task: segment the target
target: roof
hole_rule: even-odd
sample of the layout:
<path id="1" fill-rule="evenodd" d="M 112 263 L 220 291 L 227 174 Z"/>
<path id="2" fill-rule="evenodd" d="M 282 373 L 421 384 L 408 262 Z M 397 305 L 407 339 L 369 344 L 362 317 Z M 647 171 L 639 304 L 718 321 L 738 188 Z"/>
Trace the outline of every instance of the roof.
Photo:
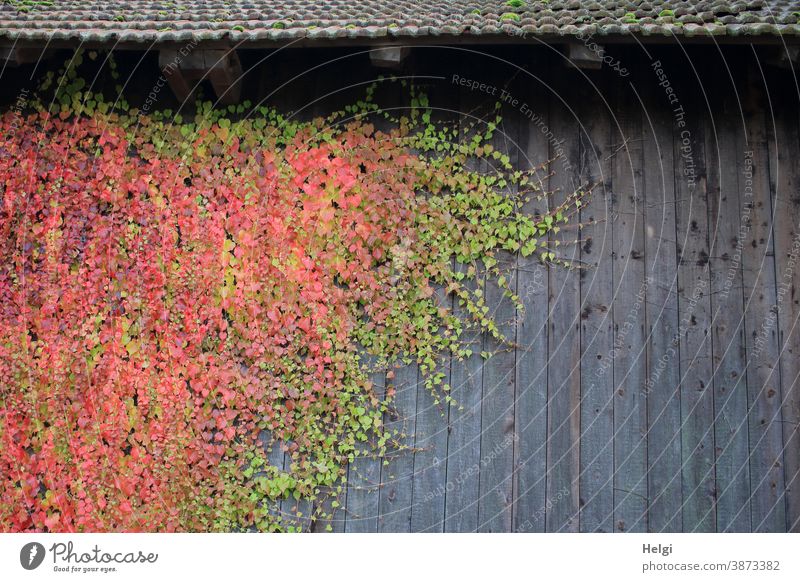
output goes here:
<path id="1" fill-rule="evenodd" d="M 400 0 L 242 0 L 181 0 L 173 1 L 127 0 L 0 0 L 0 36 L 10 40 L 109 42 L 152 42 L 211 41 L 250 42 L 328 39 L 367 39 L 371 41 L 458 36 L 465 40 L 507 35 L 519 39 L 541 36 L 568 36 L 592 33 L 599 36 L 632 34 L 658 36 L 758 36 L 791 35 L 800 38 L 800 0 L 688 0 L 684 1 L 646 0 Z"/>

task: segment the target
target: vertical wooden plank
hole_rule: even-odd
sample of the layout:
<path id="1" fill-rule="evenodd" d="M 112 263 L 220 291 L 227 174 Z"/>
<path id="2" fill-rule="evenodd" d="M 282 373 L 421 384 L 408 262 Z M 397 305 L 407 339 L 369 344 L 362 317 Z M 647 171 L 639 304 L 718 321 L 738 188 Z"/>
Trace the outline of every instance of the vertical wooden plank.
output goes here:
<path id="1" fill-rule="evenodd" d="M 524 313 L 518 317 L 516 331 L 515 424 L 516 430 L 513 529 L 520 532 L 543 532 L 545 528 L 547 457 L 547 380 L 548 358 L 548 270 L 537 257 L 517 258 L 517 293 L 525 307 Z M 549 94 L 547 65 L 538 64 L 530 75 L 525 75 L 526 90 L 522 93 L 527 112 L 531 112 L 526 121 L 522 121 L 521 145 L 524 155 L 520 163 L 521 169 L 536 169 L 549 160 L 549 141 L 532 117 L 547 127 L 549 123 Z M 536 200 L 537 192 L 533 192 L 521 210 L 533 216 L 547 212 L 547 199 Z M 535 175 L 541 194 L 549 188 L 546 168 L 542 167 Z"/>
<path id="2" fill-rule="evenodd" d="M 484 363 L 481 414 L 481 462 L 480 467 L 479 532 L 508 532 L 512 530 L 513 470 L 515 435 L 515 348 L 487 336 L 485 350 L 494 355 Z M 513 301 L 506 296 L 493 277 L 488 277 L 484 291 L 486 304 L 504 338 L 511 342 L 515 342 L 516 320 L 516 310 Z M 505 104 L 501 110 L 503 118 L 493 137 L 492 143 L 494 149 L 509 155 L 511 163 L 518 167 L 520 118 L 518 110 L 509 104 Z M 500 270 L 506 275 L 510 289 L 516 289 L 516 255 L 500 251 L 496 256 Z M 513 72 L 504 70 L 502 76 L 495 77 L 501 82 Z M 493 112 L 493 99 L 487 101 L 488 111 Z M 509 94 L 516 94 L 516 87 L 508 87 Z M 490 171 L 494 171 L 496 162 L 489 162 Z M 486 130 L 479 126 L 478 131 Z"/>
<path id="3" fill-rule="evenodd" d="M 578 271 L 560 268 L 552 268 L 549 276 L 548 402 L 547 500 L 551 502 L 546 515 L 546 531 L 578 532 L 580 452 L 580 296 Z M 575 97 L 571 89 L 576 81 L 577 71 L 564 68 L 559 74 L 550 103 L 550 160 L 560 155 L 551 168 L 555 172 L 550 181 L 552 187 L 559 190 L 556 202 L 577 188 L 579 178 L 573 164 L 579 154 L 578 135 L 574 114 L 568 107 Z M 570 261 L 579 261 L 579 247 L 573 244 L 562 251 L 564 258 Z M 567 230 L 552 237 L 552 244 L 561 239 L 567 241 L 571 238 Z M 551 501 L 560 494 L 567 496 L 557 503 Z"/>
<path id="4" fill-rule="evenodd" d="M 642 189 L 643 161 L 641 108 L 631 86 L 626 83 L 615 83 L 615 115 L 613 121 L 613 196 L 615 220 L 612 233 L 614 297 L 613 310 L 614 331 L 613 336 L 614 418 L 614 524 L 619 531 L 645 531 L 647 505 L 646 454 L 647 416 L 645 383 L 646 363 L 645 338 L 645 320 L 647 284 L 645 273 L 644 215 Z"/>
<path id="5" fill-rule="evenodd" d="M 391 455 L 382 467 L 379 500 L 379 508 L 378 531 L 398 533 L 410 532 L 411 524 L 414 460 L 413 454 L 406 450 Z M 387 387 L 393 386 L 395 393 L 393 407 L 385 416 L 386 429 L 391 432 L 397 431 L 400 435 L 400 444 L 404 446 L 413 446 L 416 423 L 416 410 L 419 375 L 417 364 L 407 364 L 395 369 L 393 379 L 387 379 Z"/>
<path id="6" fill-rule="evenodd" d="M 679 100 L 673 108 L 676 206 L 680 349 L 681 433 L 682 450 L 683 526 L 686 532 L 715 532 L 714 492 L 713 398 L 712 379 L 711 312 L 709 296 L 708 239 L 708 215 L 702 119 L 708 114 L 705 105 L 698 96 L 699 88 L 696 83 L 681 83 L 685 63 L 669 62 L 665 71 L 673 83 Z"/>
<path id="7" fill-rule="evenodd" d="M 747 136 L 741 150 L 751 162 L 752 172 L 744 175 L 743 199 L 750 204 L 751 211 L 744 216 L 748 229 L 744 246 L 743 269 L 744 291 L 746 304 L 745 313 L 748 337 L 747 350 L 747 379 L 750 408 L 749 428 L 751 485 L 752 495 L 751 507 L 753 531 L 778 532 L 786 529 L 785 514 L 783 460 L 783 435 L 781 419 L 780 370 L 778 364 L 778 342 L 775 269 L 773 245 L 769 166 L 765 112 L 767 105 L 760 69 L 750 61 L 744 105 Z"/>
<path id="8" fill-rule="evenodd" d="M 434 396 L 424 385 L 424 378 L 421 377 L 418 385 L 416 425 L 411 522 L 411 532 L 442 532 L 444 527 L 445 495 L 441 493 L 447 490 L 446 468 L 448 453 L 448 409 L 441 395 Z M 434 112 L 433 118 L 443 121 L 452 118 L 454 87 L 446 82 L 425 86 Z M 446 67 L 448 55 L 446 49 L 424 49 L 426 59 L 435 66 Z M 437 289 L 436 296 L 441 304 L 452 306 L 452 299 L 446 295 L 442 289 Z M 442 362 L 440 371 L 444 373 L 446 381 L 450 384 L 450 358 Z"/>
<path id="9" fill-rule="evenodd" d="M 800 103 L 789 78 L 784 77 L 778 88 L 770 86 L 770 94 L 777 100 L 772 109 L 775 113 L 774 135 L 769 139 L 773 210 L 775 218 L 775 255 L 777 266 L 778 315 L 782 405 L 782 418 L 784 449 L 786 494 L 786 531 L 800 533 L 800 293 L 800 195 L 800 154 L 800 120 L 798 114 Z"/>
<path id="10" fill-rule="evenodd" d="M 512 512 L 512 480 L 514 445 L 514 409 L 515 349 L 506 345 L 502 345 L 492 338 L 486 338 L 486 350 L 495 354 L 484 364 L 481 415 L 481 433 L 480 448 L 481 452 L 480 473 L 479 521 L 478 532 L 511 532 Z M 487 280 L 485 294 L 486 303 L 504 337 L 513 339 L 515 327 L 515 309 L 511 300 L 505 297 L 494 281 Z M 512 268 L 507 278 L 512 289 L 516 286 L 516 271 Z M 514 263 L 509 256 L 498 260 L 506 268 Z"/>
<path id="11" fill-rule="evenodd" d="M 282 471 L 286 471 L 289 461 L 288 456 L 283 449 L 283 443 L 275 439 L 271 432 L 265 431 L 263 434 L 263 440 L 267 457 L 267 461 L 270 466 L 275 467 Z M 284 506 L 289 502 L 283 498 L 274 502 L 270 506 L 270 513 L 278 516 L 284 525 L 290 525 L 290 515 L 284 511 Z"/>
<path id="12" fill-rule="evenodd" d="M 682 532 L 681 444 L 680 431 L 681 423 L 679 349 L 680 342 L 677 283 L 675 180 L 673 150 L 673 121 L 667 98 L 653 82 L 644 82 L 639 88 L 643 101 L 643 162 L 646 169 L 643 180 L 645 201 L 644 217 L 645 227 L 645 272 L 650 281 L 647 291 L 647 373 L 644 385 L 647 392 L 648 424 L 647 452 L 648 466 L 647 496 L 648 500 L 648 532 Z"/>
<path id="13" fill-rule="evenodd" d="M 585 96 L 575 107 L 580 125 L 580 178 L 582 183 L 594 187 L 593 193 L 580 214 L 581 222 L 588 224 L 576 236 L 582 237 L 581 258 L 587 268 L 580 272 L 581 310 L 581 361 L 580 530 L 587 532 L 613 532 L 614 480 L 613 372 L 612 367 L 613 332 L 612 305 L 613 301 L 612 236 L 615 221 L 612 208 L 611 123 L 613 106 L 609 100 L 607 76 L 594 76 L 581 81 Z"/>
<path id="14" fill-rule="evenodd" d="M 739 85 L 725 76 L 717 75 L 706 87 L 711 104 L 713 117 L 706 118 L 705 129 L 710 239 L 710 271 L 712 320 L 714 408 L 715 412 L 714 429 L 716 464 L 716 496 L 717 530 L 721 532 L 750 532 L 750 481 L 748 457 L 749 452 L 747 422 L 747 385 L 745 371 L 745 348 L 744 303 L 742 288 L 742 206 L 740 198 L 740 176 L 743 160 L 741 152 L 737 151 L 737 132 L 741 131 L 740 111 L 736 91 Z"/>
<path id="15" fill-rule="evenodd" d="M 281 501 L 281 512 L 285 519 L 296 529 L 291 531 L 301 531 L 305 532 L 310 530 L 313 524 L 312 517 L 313 507 L 313 503 L 306 499 L 297 500 L 292 497 L 288 497 Z M 290 473 L 294 471 L 291 455 L 287 452 L 284 458 L 284 470 Z"/>
<path id="16" fill-rule="evenodd" d="M 367 445 L 358 448 L 361 454 L 351 461 L 348 468 L 345 527 L 345 533 L 371 533 L 378 532 L 379 499 L 382 459 L 376 456 L 372 446 Z M 385 372 L 377 370 L 370 374 L 372 387 L 379 401 L 383 400 L 385 388 Z M 364 357 L 365 362 L 371 369 L 375 364 L 375 359 L 371 357 Z"/>
<path id="17" fill-rule="evenodd" d="M 349 479 L 347 531 L 410 531 L 413 501 L 414 469 L 414 455 L 408 450 L 384 465 L 382 459 L 368 460 L 359 460 L 351 466 Z M 398 387 L 393 415 L 388 415 L 389 428 L 396 428 L 409 436 L 400 444 L 413 446 L 416 426 L 417 396 L 420 389 L 419 369 L 416 364 L 402 365 L 396 372 L 401 383 Z M 408 114 L 407 107 L 409 100 L 408 89 L 395 82 L 385 81 L 378 84 L 375 95 L 376 103 L 388 111 L 390 119 Z M 369 118 L 377 131 L 390 132 L 394 123 L 380 112 Z M 366 523 L 357 522 L 355 516 L 359 508 L 365 513 Z M 389 377 L 380 377 L 381 381 L 389 382 Z M 439 418 L 441 426 L 445 422 Z"/>
<path id="18" fill-rule="evenodd" d="M 345 532 L 347 505 L 347 476 L 350 471 L 346 470 L 343 479 L 333 487 L 322 487 L 318 498 L 314 503 L 313 510 L 315 518 L 310 527 L 310 532 L 321 533 L 341 533 Z M 336 501 L 336 507 L 333 506 Z"/>
<path id="19" fill-rule="evenodd" d="M 468 329 L 462 338 L 472 351 L 472 355 L 460 362 L 456 357 L 451 359 L 451 382 L 453 402 L 449 406 L 448 435 L 446 467 L 445 516 L 444 532 L 478 532 L 479 518 L 481 440 L 481 412 L 484 359 L 480 356 L 484 346 L 484 337 L 478 330 Z M 459 110 L 459 131 L 462 140 L 467 141 L 471 136 L 469 130 L 476 121 L 475 117 L 481 114 L 479 97 L 473 93 L 462 91 L 453 96 L 454 109 Z M 454 64 L 453 72 L 460 75 L 465 74 L 468 67 L 466 58 L 459 56 L 452 60 Z M 458 317 L 469 318 L 467 309 L 455 299 L 452 308 Z M 483 279 L 464 280 L 466 288 L 472 291 L 483 287 Z M 455 264 L 456 271 L 467 273 L 468 265 Z M 477 166 L 485 170 L 487 164 L 481 163 Z"/>
<path id="20" fill-rule="evenodd" d="M 448 439 L 446 467 L 447 483 L 445 494 L 446 503 L 444 531 L 449 532 L 477 532 L 479 523 L 478 502 L 480 493 L 481 416 L 483 361 L 480 353 L 483 349 L 483 337 L 478 331 L 467 331 L 462 340 L 471 345 L 472 355 L 462 361 L 451 360 L 451 383 L 453 400 L 449 408 Z M 467 316 L 466 308 L 455 302 L 454 311 L 458 316 Z M 479 286 L 476 282 L 467 280 L 466 285 L 471 292 Z M 466 266 L 458 265 L 458 270 L 466 273 Z"/>
<path id="21" fill-rule="evenodd" d="M 452 378 L 457 406 L 451 406 L 450 437 L 448 447 L 447 486 L 447 517 L 446 529 L 466 531 L 510 531 L 512 526 L 514 431 L 515 350 L 488 338 L 472 334 L 467 339 L 477 344 L 473 355 L 464 362 L 453 361 Z M 484 282 L 486 305 L 506 338 L 513 341 L 515 329 L 515 310 L 513 304 L 493 282 Z M 513 164 L 516 160 L 519 126 L 518 111 L 506 106 L 502 124 L 495 133 L 494 148 L 509 154 Z M 462 121 L 466 128 L 476 123 L 474 116 L 495 115 L 494 104 L 496 98 L 470 92 L 462 101 L 464 114 Z M 514 258 L 506 254 L 498 258 L 504 270 L 511 271 L 507 276 L 511 289 L 515 287 Z M 485 365 L 479 355 L 481 351 L 498 352 Z M 492 161 L 483 160 L 478 163 L 479 170 L 492 171 Z M 485 131 L 484 123 L 491 120 L 481 119 L 476 127 L 479 132 Z M 495 77 L 496 84 L 502 86 L 503 77 Z"/>
<path id="22" fill-rule="evenodd" d="M 377 530 L 383 532 L 410 532 L 413 486 L 413 448 L 415 435 L 417 395 L 419 376 L 419 368 L 415 363 L 407 364 L 398 363 L 386 376 L 387 392 L 390 387 L 394 390 L 394 401 L 384 416 L 385 427 L 387 431 L 399 434 L 396 445 L 399 450 L 390 451 L 382 463 L 380 475 Z M 388 135 L 396 125 L 392 120 L 408 113 L 407 109 L 409 97 L 406 89 L 397 82 L 386 80 L 377 84 L 375 95 L 376 103 L 383 109 L 370 119 L 377 131 L 384 132 Z"/>
<path id="23" fill-rule="evenodd" d="M 412 482 L 413 492 L 411 518 L 411 532 L 443 532 L 445 497 L 440 493 L 446 485 L 445 469 L 447 454 L 447 421 L 444 407 L 440 404 L 436 404 L 433 396 L 421 380 L 418 385 L 417 398 L 416 431 Z"/>

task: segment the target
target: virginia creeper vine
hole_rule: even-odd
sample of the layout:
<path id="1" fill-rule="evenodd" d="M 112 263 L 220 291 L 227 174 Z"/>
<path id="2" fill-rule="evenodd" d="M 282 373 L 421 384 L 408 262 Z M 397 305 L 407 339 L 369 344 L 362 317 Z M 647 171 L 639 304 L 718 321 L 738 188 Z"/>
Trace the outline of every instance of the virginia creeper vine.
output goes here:
<path id="1" fill-rule="evenodd" d="M 442 365 L 446 358 L 467 358 L 474 348 L 462 338 L 472 328 L 504 340 L 479 289 L 471 291 L 467 280 L 490 276 L 520 305 L 498 263 L 498 253 L 538 254 L 546 262 L 560 262 L 547 240 L 578 213 L 584 193 L 578 191 L 540 217 L 519 210 L 527 196 L 549 197 L 532 172 L 519 171 L 490 143 L 500 118 L 465 132 L 432 121 L 426 98 L 410 88 L 412 113 L 389 121 L 392 129 L 378 132 L 370 121 L 382 117 L 370 89 L 364 101 L 324 119 L 293 121 L 268 108 L 215 109 L 205 102 L 189 120 L 165 111 L 146 116 L 124 104 L 115 106 L 89 90 L 71 68 L 54 107 L 37 104 L 22 119 L 23 130 L 4 131 L 19 120 L 5 113 L 0 148 L 0 519 L 3 531 L 293 531 L 325 519 L 344 483 L 347 464 L 360 455 L 382 456 L 404 446 L 402 435 L 386 429 L 382 417 L 392 402 L 392 387 L 378 395 L 369 380 L 370 372 L 416 362 L 437 401 L 454 406 Z M 286 450 L 286 466 L 270 465 L 267 448 Z M 491 159 L 492 172 L 471 169 L 476 158 Z M 455 298 L 468 316 L 456 316 L 443 297 Z"/>

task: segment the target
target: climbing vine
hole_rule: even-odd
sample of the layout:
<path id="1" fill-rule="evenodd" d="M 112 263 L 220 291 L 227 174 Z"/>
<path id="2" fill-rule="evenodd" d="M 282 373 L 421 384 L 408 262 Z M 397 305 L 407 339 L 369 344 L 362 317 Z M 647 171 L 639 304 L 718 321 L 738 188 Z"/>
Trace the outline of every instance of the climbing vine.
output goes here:
<path id="1" fill-rule="evenodd" d="M 371 372 L 415 362 L 437 403 L 454 405 L 442 364 L 449 358 L 469 358 L 474 348 L 463 339 L 467 330 L 479 330 L 505 342 L 479 289 L 468 281 L 489 276 L 522 308 L 498 261 L 499 253 L 535 254 L 548 263 L 563 263 L 547 240 L 576 216 L 585 192 L 573 192 L 543 215 L 531 216 L 520 210 L 529 197 L 551 198 L 532 172 L 518 170 L 490 144 L 500 118 L 464 130 L 432 121 L 427 99 L 410 87 L 411 113 L 394 119 L 380 111 L 371 88 L 363 101 L 323 119 L 293 122 L 272 109 L 245 105 L 221 111 L 201 102 L 191 119 L 160 111 L 148 115 L 89 90 L 69 66 L 52 106 L 36 103 L 20 122 L 25 130 L 4 131 L 21 120 L 8 112 L 0 122 L 0 376 L 0 521 L 4 531 L 293 531 L 325 523 L 345 482 L 347 465 L 362 454 L 379 458 L 404 448 L 402 435 L 386 428 L 382 420 L 394 397 L 391 385 L 379 393 L 370 380 Z M 491 160 L 491 171 L 474 170 L 478 157 Z M 462 308 L 460 317 L 449 307 L 453 299 Z"/>

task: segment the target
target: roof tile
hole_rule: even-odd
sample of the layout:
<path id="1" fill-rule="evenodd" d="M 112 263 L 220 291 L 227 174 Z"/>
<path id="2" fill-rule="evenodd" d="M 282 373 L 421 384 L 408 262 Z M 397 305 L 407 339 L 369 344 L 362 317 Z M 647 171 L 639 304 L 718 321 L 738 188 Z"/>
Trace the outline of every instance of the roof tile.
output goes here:
<path id="1" fill-rule="evenodd" d="M 44 41 L 51 39 L 100 42 L 121 40 L 147 43 L 194 39 L 239 41 L 352 38 L 376 39 L 389 36 L 397 39 L 442 35 L 513 35 L 522 39 L 528 34 L 553 35 L 573 35 L 588 28 L 598 35 L 641 33 L 645 34 L 708 35 L 800 35 L 800 0 L 592 0 L 585 2 L 576 0 L 486 0 L 395 0 L 390 3 L 377 0 L 322 0 L 312 3 L 302 0 L 184 0 L 180 2 L 144 0 L 54 0 L 39 2 L 35 0 L 4 0 L 0 5 L 0 37 Z"/>

